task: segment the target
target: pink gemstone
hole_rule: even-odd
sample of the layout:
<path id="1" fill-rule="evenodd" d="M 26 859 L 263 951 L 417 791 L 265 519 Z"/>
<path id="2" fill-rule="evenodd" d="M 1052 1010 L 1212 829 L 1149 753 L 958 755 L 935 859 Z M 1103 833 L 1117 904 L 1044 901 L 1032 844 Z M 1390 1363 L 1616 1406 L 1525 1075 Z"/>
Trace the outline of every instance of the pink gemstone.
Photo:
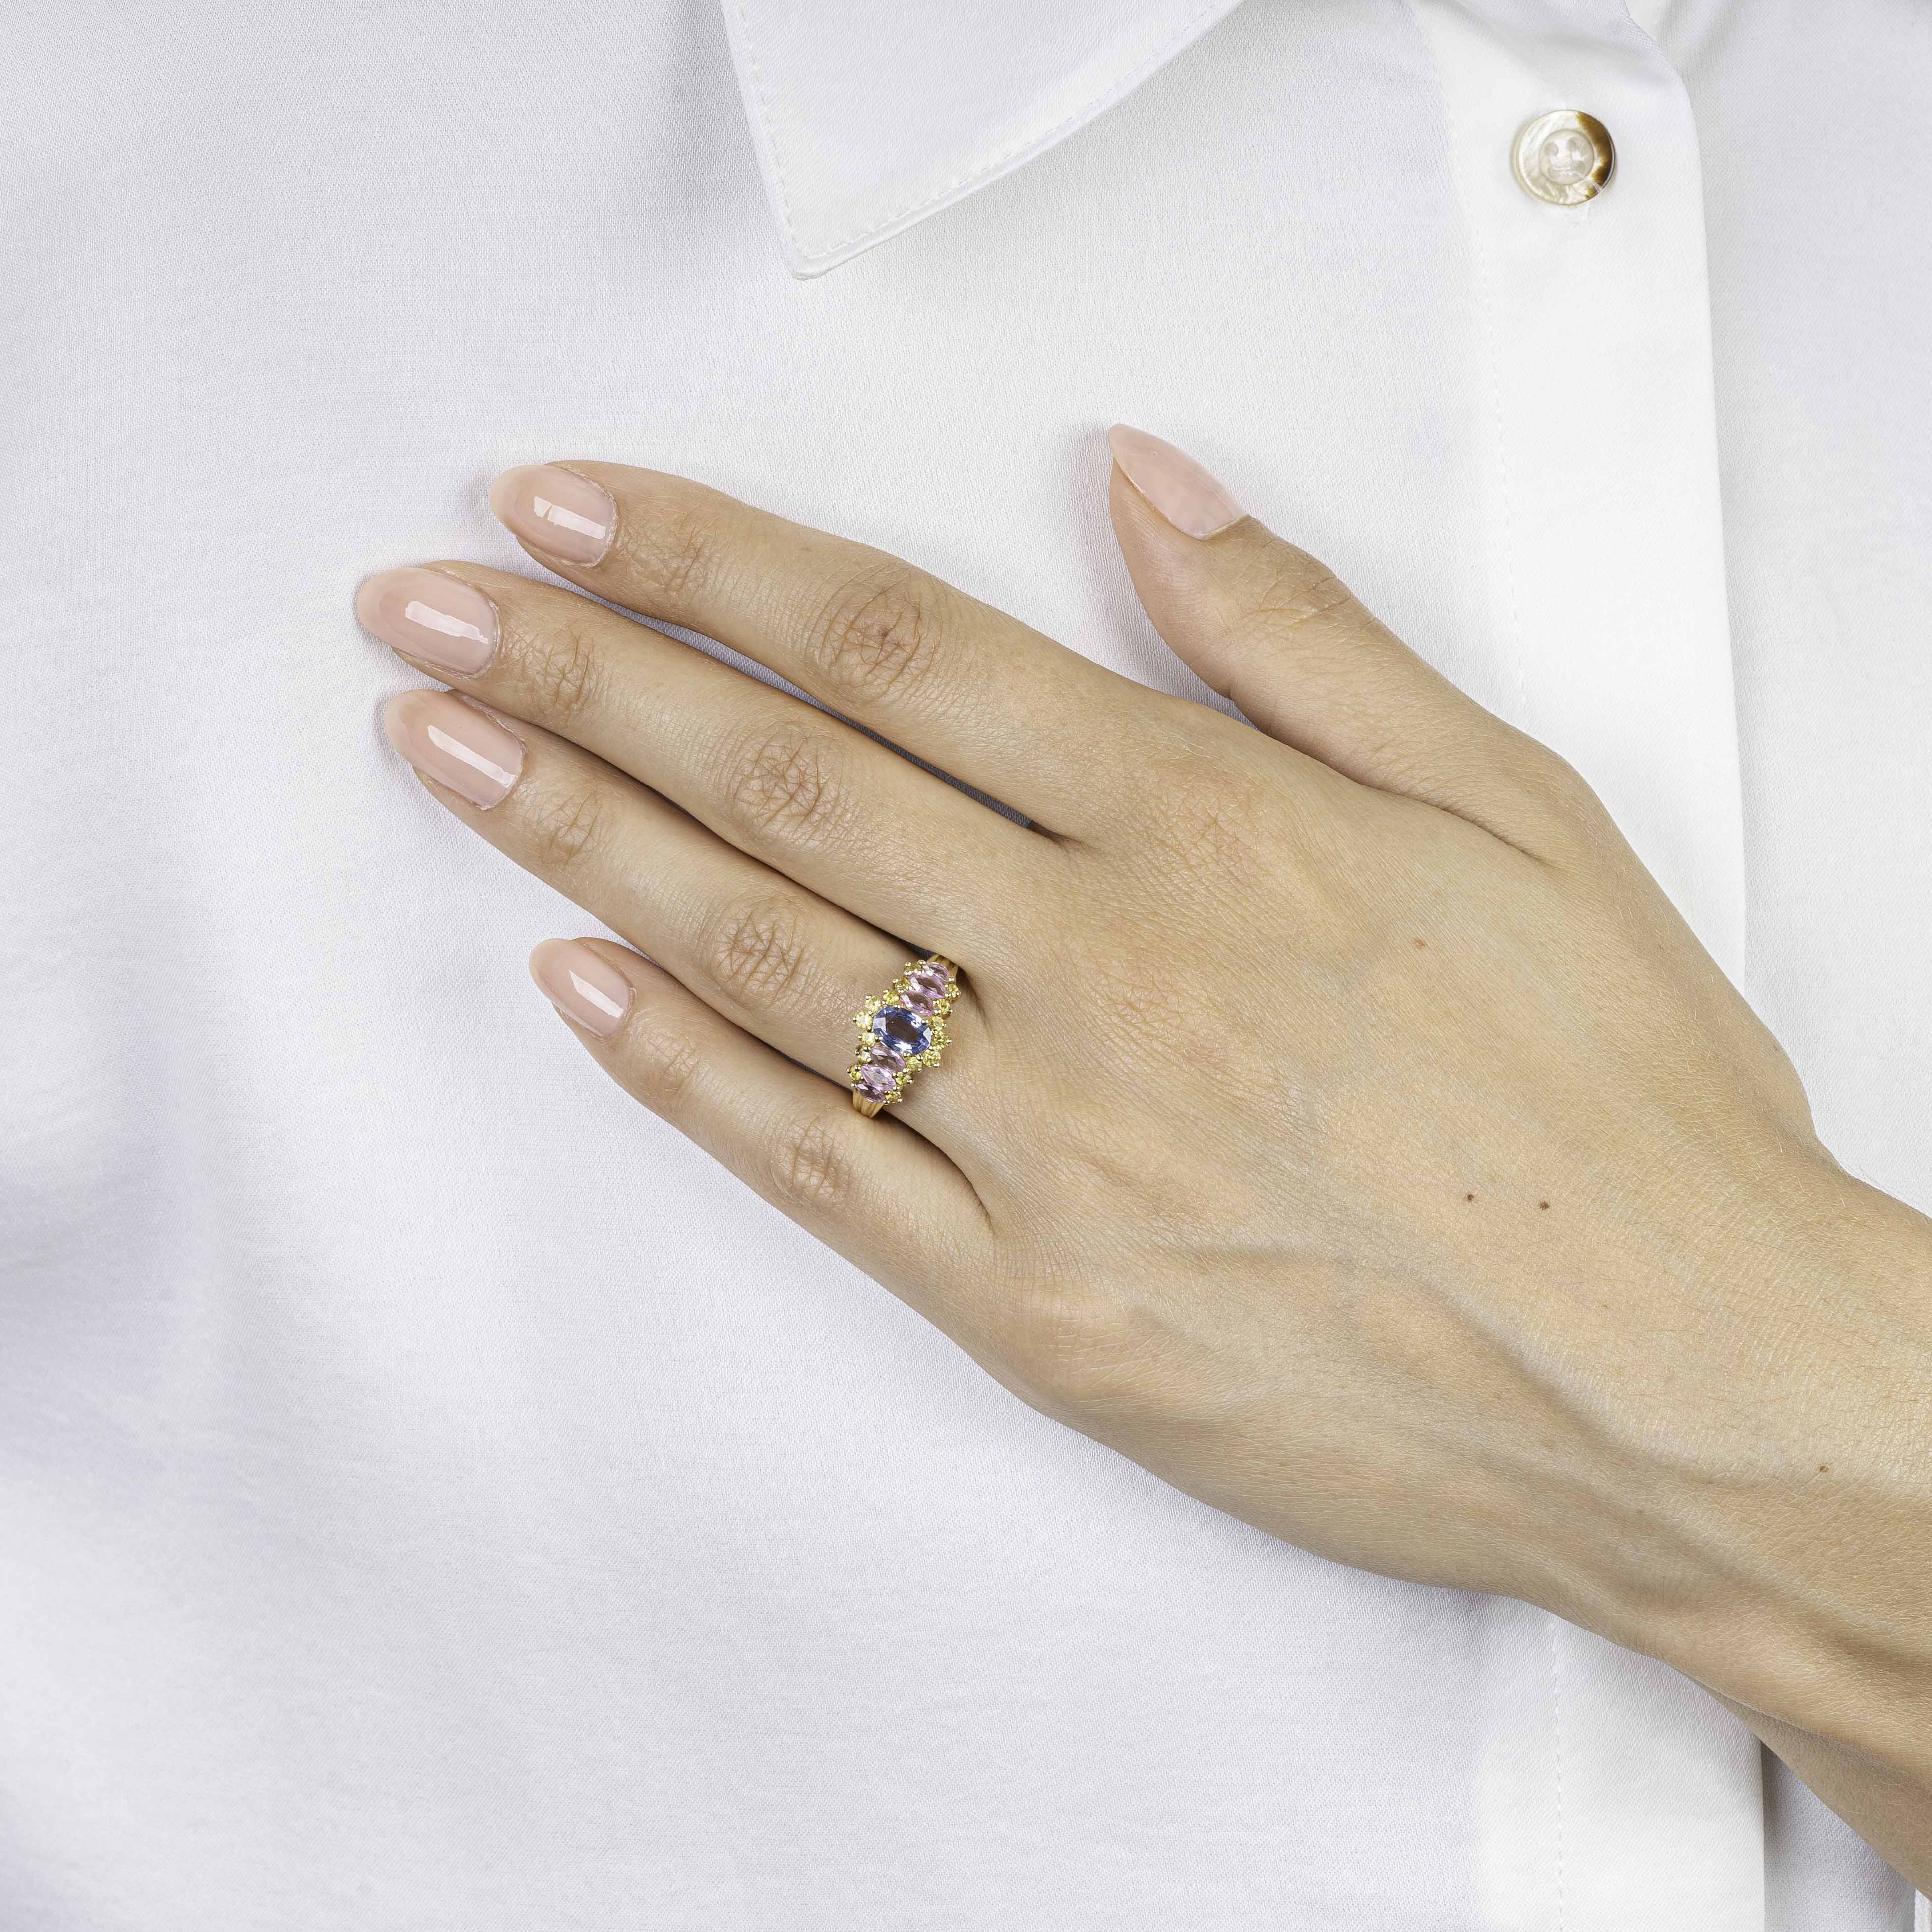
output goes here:
<path id="1" fill-rule="evenodd" d="M 892 1094 L 896 1084 L 896 1076 L 891 1067 L 873 1064 L 862 1068 L 853 1082 L 854 1088 L 863 1098 L 882 1102 Z"/>
<path id="2" fill-rule="evenodd" d="M 909 990 L 914 993 L 928 994 L 934 1000 L 944 997 L 949 982 L 947 976 L 935 969 L 928 968 L 916 970 L 909 978 Z"/>
<path id="3" fill-rule="evenodd" d="M 931 1015 L 937 1010 L 943 997 L 943 988 L 936 991 L 930 986 L 915 980 L 905 996 L 903 1004 L 911 1011 L 923 1016 Z"/>
<path id="4" fill-rule="evenodd" d="M 890 1047 L 875 1040 L 868 1047 L 865 1057 L 867 1064 L 889 1068 L 896 1072 L 904 1064 L 904 1058 Z"/>

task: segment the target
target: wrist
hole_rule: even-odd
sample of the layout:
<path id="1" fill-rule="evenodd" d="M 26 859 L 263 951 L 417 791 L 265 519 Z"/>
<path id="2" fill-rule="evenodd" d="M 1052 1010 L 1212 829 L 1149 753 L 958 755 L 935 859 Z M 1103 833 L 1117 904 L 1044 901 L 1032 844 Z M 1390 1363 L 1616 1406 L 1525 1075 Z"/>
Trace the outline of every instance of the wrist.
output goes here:
<path id="1" fill-rule="evenodd" d="M 1655 1500 L 1676 1512 L 1699 1557 L 1689 1576 L 1655 1599 L 1640 1586 L 1626 1610 L 1635 1627 L 1625 1637 L 1735 1702 L 1914 1778 L 1932 1780 L 1932 1618 L 1924 1581 L 1932 1573 L 1932 1222 L 1815 1154 L 1795 1157 L 1774 1178 L 1774 1238 L 1744 1243 L 1746 1265 L 1721 1288 L 1720 1303 L 1738 1334 L 1694 1458 L 1670 1456 Z"/>

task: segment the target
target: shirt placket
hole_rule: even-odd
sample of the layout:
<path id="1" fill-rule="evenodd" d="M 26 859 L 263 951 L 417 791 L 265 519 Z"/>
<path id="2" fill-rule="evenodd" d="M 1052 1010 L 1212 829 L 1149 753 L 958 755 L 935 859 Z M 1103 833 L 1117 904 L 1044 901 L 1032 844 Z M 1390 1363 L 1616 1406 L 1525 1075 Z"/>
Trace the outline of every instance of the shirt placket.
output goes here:
<path id="1" fill-rule="evenodd" d="M 1709 950 L 1734 977 L 1743 963 L 1744 878 L 1736 730 L 1726 598 L 1701 176 L 1695 124 L 1684 88 L 1642 20 L 1566 0 L 1409 0 L 1436 70 L 1468 256 L 1472 470 L 1480 494 L 1489 622 L 1509 715 L 1578 766 Z M 1478 1772 L 1485 1923 L 1531 1932 L 1762 1932 L 1765 1916 L 1761 1748 L 1745 1727 L 1674 1672 L 1526 1606 L 1498 1603 L 1488 1611 L 1482 1640 L 1487 1728 Z M 1586 180 L 1602 141 L 1615 161 L 1595 193 L 1566 192 Z"/>

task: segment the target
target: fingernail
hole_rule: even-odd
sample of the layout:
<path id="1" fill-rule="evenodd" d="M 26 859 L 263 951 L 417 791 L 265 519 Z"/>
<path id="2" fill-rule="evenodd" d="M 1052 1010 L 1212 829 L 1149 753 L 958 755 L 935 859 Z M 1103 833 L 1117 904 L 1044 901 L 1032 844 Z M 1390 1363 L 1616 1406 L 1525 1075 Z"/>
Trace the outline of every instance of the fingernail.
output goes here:
<path id="1" fill-rule="evenodd" d="M 412 689 L 389 698 L 384 708 L 384 728 L 393 747 L 416 769 L 482 809 L 494 806 L 508 794 L 519 775 L 524 748 L 518 740 L 483 713 L 451 693 Z"/>
<path id="2" fill-rule="evenodd" d="M 621 1024 L 632 999 L 632 986 L 621 972 L 579 941 L 550 939 L 538 945 L 530 956 L 530 970 L 536 983 L 560 1012 L 601 1037 L 610 1037 Z"/>
<path id="3" fill-rule="evenodd" d="M 518 537 L 546 554 L 576 566 L 595 565 L 608 552 L 615 534 L 617 512 L 613 499 L 596 484 L 572 472 L 551 464 L 515 466 L 499 475 L 490 486 L 489 500 L 492 512 Z"/>
<path id="4" fill-rule="evenodd" d="M 1108 436 L 1114 459 L 1134 488 L 1174 527 L 1196 538 L 1214 536 L 1241 518 L 1244 512 L 1222 485 L 1192 458 L 1163 440 L 1123 424 L 1109 428 Z"/>
<path id="5" fill-rule="evenodd" d="M 442 572 L 412 567 L 384 572 L 364 582 L 356 594 L 357 619 L 368 631 L 387 645 L 418 661 L 458 676 L 473 676 L 486 668 L 496 647 L 499 626 L 495 608 L 481 592 Z"/>

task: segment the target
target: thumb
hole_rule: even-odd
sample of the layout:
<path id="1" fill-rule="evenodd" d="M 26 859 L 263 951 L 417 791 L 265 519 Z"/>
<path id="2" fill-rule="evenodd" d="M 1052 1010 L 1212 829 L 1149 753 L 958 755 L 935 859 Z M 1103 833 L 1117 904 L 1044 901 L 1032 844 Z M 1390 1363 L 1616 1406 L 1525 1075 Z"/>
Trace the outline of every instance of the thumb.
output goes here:
<path id="1" fill-rule="evenodd" d="M 1118 541 L 1136 592 L 1157 630 L 1177 655 L 1265 733 L 1358 781 L 1455 812 L 1514 843 L 1526 843 L 1526 782 L 1546 777 L 1544 766 L 1568 770 L 1546 749 L 1479 706 L 1411 650 L 1317 560 L 1244 514 L 1225 488 L 1182 451 L 1155 436 L 1120 424 L 1108 432 L 1115 464 L 1110 480 L 1110 511 Z M 1526 787 L 1540 802 L 1550 788 L 1538 782 Z"/>

